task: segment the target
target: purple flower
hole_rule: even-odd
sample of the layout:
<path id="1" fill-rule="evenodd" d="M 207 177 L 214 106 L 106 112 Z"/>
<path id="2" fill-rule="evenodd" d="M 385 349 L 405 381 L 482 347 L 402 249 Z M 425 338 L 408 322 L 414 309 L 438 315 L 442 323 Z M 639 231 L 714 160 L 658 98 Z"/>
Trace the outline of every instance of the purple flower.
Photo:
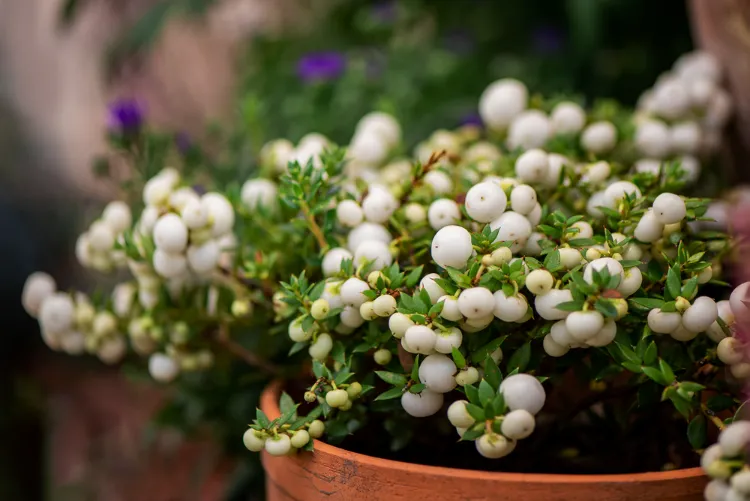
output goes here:
<path id="1" fill-rule="evenodd" d="M 562 49 L 564 45 L 564 34 L 559 28 L 551 25 L 541 25 L 534 29 L 531 34 L 532 40 L 531 40 L 533 49 L 536 53 L 548 55 L 559 53 Z"/>
<path id="2" fill-rule="evenodd" d="M 191 139 L 187 133 L 183 132 L 178 132 L 175 136 L 175 143 L 177 148 L 180 153 L 184 155 L 191 149 L 193 144 Z"/>
<path id="3" fill-rule="evenodd" d="M 483 123 L 481 118 L 478 113 L 474 112 L 465 115 L 461 120 L 460 125 L 465 126 L 475 126 L 482 127 Z"/>
<path id="4" fill-rule="evenodd" d="M 371 7 L 371 16 L 376 21 L 383 24 L 392 24 L 397 19 L 397 6 L 395 0 L 381 0 Z"/>
<path id="5" fill-rule="evenodd" d="M 124 133 L 138 131 L 142 126 L 144 122 L 144 108 L 142 104 L 133 99 L 121 98 L 109 104 L 108 109 L 108 128 L 111 130 Z"/>
<path id="6" fill-rule="evenodd" d="M 300 78 L 306 82 L 333 80 L 340 76 L 345 69 L 346 65 L 346 59 L 341 53 L 335 52 L 318 52 L 308 54 L 299 60 L 297 66 L 297 72 Z"/>

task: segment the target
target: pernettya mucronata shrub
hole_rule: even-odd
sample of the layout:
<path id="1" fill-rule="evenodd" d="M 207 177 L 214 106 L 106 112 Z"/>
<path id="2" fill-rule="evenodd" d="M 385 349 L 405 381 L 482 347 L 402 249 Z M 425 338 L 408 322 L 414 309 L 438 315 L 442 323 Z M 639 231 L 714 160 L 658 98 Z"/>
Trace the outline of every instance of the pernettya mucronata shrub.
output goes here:
<path id="1" fill-rule="evenodd" d="M 703 53 L 685 55 L 643 97 L 635 111 L 604 101 L 587 111 L 577 103 L 530 96 L 522 82 L 505 78 L 488 86 L 478 104 L 486 129 L 439 130 L 417 147 L 412 160 L 403 155 L 400 126 L 393 117 L 376 111 L 361 120 L 347 148 L 338 148 L 319 134 L 309 134 L 296 144 L 280 139 L 264 146 L 257 176 L 239 185 L 207 192 L 194 187 L 195 178 L 168 167 L 142 185 L 143 207 L 135 217 L 128 204 L 113 201 L 79 239 L 76 250 L 81 265 L 105 272 L 127 267 L 133 278 L 116 286 L 111 297 L 57 291 L 54 280 L 43 272 L 30 276 L 22 297 L 27 311 L 39 319 L 43 339 L 53 350 L 95 354 L 108 364 L 120 361 L 129 349 L 146 358 L 153 379 L 168 383 L 188 372 L 219 369 L 217 359 L 226 351 L 263 370 L 272 366 L 232 339 L 246 325 L 266 325 L 268 334 L 288 336 L 290 348 L 283 361 L 306 387 L 298 403 L 284 392 L 280 404 L 283 416 L 271 421 L 261 410 L 243 437 L 247 449 L 278 455 L 314 448 L 311 438 L 343 439 L 369 420 L 379 420 L 403 446 L 403 417 L 413 424 L 432 415 L 448 420 L 463 441 L 475 441 L 477 452 L 488 459 L 507 456 L 533 433 L 546 402 L 575 367 L 602 395 L 612 389 L 632 400 L 633 412 L 668 401 L 689 425 L 687 441 L 699 452 L 706 446 L 711 427 L 725 428 L 739 410 L 738 385 L 750 377 L 750 363 L 734 322 L 750 319 L 744 283 L 731 294 L 721 270 L 736 246 L 725 232 L 725 206 L 696 196 L 701 170 L 715 151 L 732 107 L 715 60 Z M 750 493 L 743 457 L 750 433 L 731 432 L 740 422 L 725 429 L 719 447 L 709 448 L 703 463 L 716 480 L 709 492 Z"/>

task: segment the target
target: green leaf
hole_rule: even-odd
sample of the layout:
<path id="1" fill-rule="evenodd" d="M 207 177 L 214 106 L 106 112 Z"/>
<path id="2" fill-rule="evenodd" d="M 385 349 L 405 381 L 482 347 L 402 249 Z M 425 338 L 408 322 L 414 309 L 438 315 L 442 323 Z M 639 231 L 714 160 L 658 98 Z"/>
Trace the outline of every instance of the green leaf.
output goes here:
<path id="1" fill-rule="evenodd" d="M 479 385 L 479 398 L 484 406 L 487 402 L 491 402 L 496 394 L 496 392 L 493 388 L 488 382 L 483 379 Z"/>
<path id="2" fill-rule="evenodd" d="M 458 369 L 462 369 L 466 367 L 466 362 L 464 357 L 459 350 L 455 347 L 453 347 L 452 350 L 452 357 L 455 364 Z"/>
<path id="3" fill-rule="evenodd" d="M 653 367 L 644 366 L 640 369 L 642 369 L 643 373 L 656 382 L 662 385 L 667 385 L 670 383 L 665 377 L 660 370 Z"/>
<path id="4" fill-rule="evenodd" d="M 282 392 L 279 404 L 281 413 L 287 413 L 290 409 L 295 408 L 295 402 L 286 392 Z"/>
<path id="5" fill-rule="evenodd" d="M 577 238 L 575 239 L 568 240 L 568 244 L 573 247 L 583 247 L 595 245 L 599 242 L 591 238 Z"/>
<path id="6" fill-rule="evenodd" d="M 276 426 L 281 426 L 296 418 L 296 412 L 299 405 L 300 404 L 296 404 L 276 420 Z"/>
<path id="7" fill-rule="evenodd" d="M 679 383 L 680 388 L 681 388 L 685 391 L 695 393 L 702 391 L 706 388 L 701 384 L 689 381 L 684 381 Z"/>
<path id="8" fill-rule="evenodd" d="M 498 389 L 502 380 L 502 375 L 497 363 L 493 360 L 489 354 L 488 354 L 485 360 L 484 367 L 484 379 L 496 390 Z"/>
<path id="9" fill-rule="evenodd" d="M 513 354 L 509 359 L 507 367 L 511 369 L 517 368 L 519 372 L 524 370 L 527 366 L 530 360 L 531 352 L 531 346 L 530 341 L 527 342 L 518 349 Z"/>
<path id="10" fill-rule="evenodd" d="M 500 347 L 506 338 L 508 336 L 501 336 L 494 339 L 486 344 L 480 348 L 472 352 L 471 357 L 471 361 L 474 363 L 479 363 L 485 360 L 487 356 L 492 353 Z"/>
<path id="11" fill-rule="evenodd" d="M 647 365 L 653 365 L 656 361 L 658 356 L 656 343 L 653 341 L 651 341 L 645 351 L 643 358 L 643 363 Z"/>
<path id="12" fill-rule="evenodd" d="M 670 392 L 668 398 L 673 404 L 676 410 L 684 417 L 688 419 L 690 415 L 692 410 L 692 406 L 691 402 L 683 398 L 675 392 Z"/>
<path id="13" fill-rule="evenodd" d="M 507 410 L 503 393 L 498 393 L 495 397 L 493 401 L 493 407 L 497 415 L 501 415 L 505 414 Z"/>
<path id="14" fill-rule="evenodd" d="M 611 318 L 616 318 L 618 315 L 617 309 L 615 307 L 609 300 L 600 298 L 595 303 L 595 309 L 599 312 L 606 317 Z"/>
<path id="15" fill-rule="evenodd" d="M 483 408 L 474 404 L 470 403 L 466 405 L 466 409 L 470 416 L 476 420 L 481 422 L 485 420 L 485 414 Z"/>
<path id="16" fill-rule="evenodd" d="M 406 278 L 406 287 L 410 289 L 414 287 L 420 280 L 422 276 L 423 268 L 422 264 L 416 268 L 409 273 Z"/>
<path id="17" fill-rule="evenodd" d="M 465 432 L 461 438 L 462 441 L 474 441 L 480 437 L 484 434 L 484 430 L 481 428 L 477 429 L 469 429 Z"/>
<path id="18" fill-rule="evenodd" d="M 693 295 L 697 292 L 698 282 L 698 277 L 694 277 L 689 279 L 686 283 L 682 288 L 681 292 L 681 296 L 687 299 L 691 299 Z"/>
<path id="19" fill-rule="evenodd" d="M 405 375 L 391 372 L 383 371 L 375 371 L 375 374 L 385 382 L 400 388 L 406 385 L 408 380 Z"/>
<path id="20" fill-rule="evenodd" d="M 556 307 L 558 310 L 570 312 L 581 311 L 585 302 L 586 301 L 579 300 L 577 301 L 571 301 L 559 303 Z"/>
<path id="21" fill-rule="evenodd" d="M 346 364 L 345 347 L 341 341 L 335 341 L 331 353 L 333 360 L 341 364 Z"/>
<path id="22" fill-rule="evenodd" d="M 713 396 L 707 400 L 706 405 L 710 410 L 716 413 L 727 410 L 733 408 L 736 404 L 736 400 L 732 397 L 727 395 L 719 394 Z"/>
<path id="23" fill-rule="evenodd" d="M 256 411 L 256 419 L 258 423 L 261 427 L 266 428 L 270 425 L 270 421 L 265 414 L 261 409 L 257 408 Z"/>
<path id="24" fill-rule="evenodd" d="M 674 267 L 670 268 L 667 274 L 666 288 L 666 292 L 671 296 L 671 299 L 675 299 L 680 296 L 682 284 L 679 271 L 675 265 Z"/>
<path id="25" fill-rule="evenodd" d="M 659 361 L 659 368 L 662 373 L 670 385 L 675 379 L 675 376 L 670 366 L 661 358 Z"/>
<path id="26" fill-rule="evenodd" d="M 450 267 L 446 267 L 446 271 L 448 272 L 449 276 L 459 287 L 464 288 L 470 288 L 472 284 L 469 276 L 463 273 L 459 270 L 455 268 Z"/>
<path id="27" fill-rule="evenodd" d="M 633 363 L 640 364 L 641 362 L 640 358 L 630 347 L 625 345 L 618 341 L 615 341 L 615 343 L 626 360 Z"/>
<path id="28" fill-rule="evenodd" d="M 463 387 L 466 395 L 470 403 L 477 404 L 477 405 L 481 402 L 479 396 L 478 390 L 475 386 L 471 385 L 467 385 Z"/>
<path id="29" fill-rule="evenodd" d="M 394 387 L 379 395 L 374 400 L 376 401 L 387 400 L 401 397 L 403 393 L 403 387 Z"/>
<path id="30" fill-rule="evenodd" d="M 707 427 L 707 423 L 705 417 L 701 413 L 691 420 L 688 426 L 687 434 L 689 442 L 694 449 L 702 449 L 706 443 Z"/>
<path id="31" fill-rule="evenodd" d="M 297 342 L 293 344 L 288 353 L 288 356 L 294 355 L 306 347 L 308 343 L 304 342 Z"/>
<path id="32" fill-rule="evenodd" d="M 414 394 L 418 394 L 419 393 L 425 389 L 426 385 L 419 383 L 420 384 L 411 385 L 413 386 L 409 387 L 409 392 Z"/>
<path id="33" fill-rule="evenodd" d="M 420 381 L 419 377 L 419 373 L 420 355 L 416 355 L 412 369 L 411 374 L 411 379 L 414 381 L 418 382 Z"/>
<path id="34" fill-rule="evenodd" d="M 559 250 L 555 250 L 547 255 L 544 261 L 544 266 L 548 271 L 553 272 L 560 270 L 562 267 Z"/>
<path id="35" fill-rule="evenodd" d="M 635 297 L 633 298 L 629 298 L 628 301 L 630 305 L 637 309 L 646 310 L 661 308 L 665 301 L 659 299 L 651 298 Z"/>

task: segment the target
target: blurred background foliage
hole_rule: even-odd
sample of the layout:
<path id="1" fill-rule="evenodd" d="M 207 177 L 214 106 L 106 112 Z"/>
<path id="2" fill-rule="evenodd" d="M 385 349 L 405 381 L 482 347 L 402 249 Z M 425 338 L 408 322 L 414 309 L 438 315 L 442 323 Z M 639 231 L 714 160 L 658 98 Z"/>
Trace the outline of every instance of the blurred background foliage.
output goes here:
<path id="1" fill-rule="evenodd" d="M 331 1 L 301 0 L 301 4 L 321 9 L 311 21 L 312 28 L 251 40 L 237 62 L 238 82 L 232 122 L 209 125 L 207 138 L 200 138 L 210 159 L 190 148 L 191 163 L 215 165 L 221 183 L 242 180 L 253 170 L 260 147 L 268 140 L 284 137 L 295 141 L 308 132 L 320 132 L 340 144 L 346 144 L 359 117 L 375 109 L 392 112 L 402 123 L 408 148 L 434 130 L 478 122 L 477 99 L 487 84 L 502 76 L 522 79 L 534 93 L 574 95 L 590 104 L 595 97 L 614 98 L 631 105 L 678 56 L 692 48 L 687 10 L 684 0 L 526 0 L 520 3 L 495 0 L 339 0 Z M 222 440 L 236 452 L 241 452 L 241 437 L 265 380 L 247 376 L 213 381 L 209 375 L 186 381 L 175 403 L 160 416 L 159 422 L 190 429 L 207 420 L 217 424 Z M 154 3 L 109 49 L 106 63 L 112 76 L 120 66 L 148 51 L 172 16 L 200 17 L 222 0 L 165 0 Z M 61 245 L 47 245 L 49 225 L 31 226 L 26 246 L 6 246 L 2 250 L 11 254 L 3 262 L 11 278 L 4 297 L 18 323 L 11 337 L 29 339 L 36 330 L 22 312 L 18 299 L 22 279 L 33 269 L 54 269 L 53 260 L 59 260 Z M 1 156 L 6 161 L 30 156 L 18 151 L 25 142 L 8 139 L 29 131 L 20 131 L 12 117 L 0 107 Z M 0 370 L 15 371 L 13 377 L 4 378 L 10 391 L 0 393 L 0 409 L 26 409 L 19 393 L 12 390 L 22 365 L 18 350 L 1 352 L 15 363 L 1 364 Z M 9 485 L 18 492 L 35 493 L 18 482 L 41 477 L 12 475 L 25 463 L 13 461 L 12 447 L 0 454 L 0 470 L 10 473 L 0 480 L 0 492 Z M 248 463 L 234 493 L 245 491 L 250 484 L 260 489 L 260 472 L 255 455 L 242 454 Z M 60 28 L 68 29 L 89 0 L 66 0 L 60 14 Z M 20 419 L 11 419 L 16 413 L 0 413 L 0 438 L 13 436 Z M 9 224 L 22 220 L 0 204 L 0 220 Z M 29 350 L 39 348 L 41 343 L 15 342 Z M 32 259 L 26 247 L 40 250 Z M 41 458 L 41 453 L 26 453 L 25 457 Z M 10 495 L 2 499 L 32 499 Z M 170 141 L 164 135 L 152 141 Z"/>

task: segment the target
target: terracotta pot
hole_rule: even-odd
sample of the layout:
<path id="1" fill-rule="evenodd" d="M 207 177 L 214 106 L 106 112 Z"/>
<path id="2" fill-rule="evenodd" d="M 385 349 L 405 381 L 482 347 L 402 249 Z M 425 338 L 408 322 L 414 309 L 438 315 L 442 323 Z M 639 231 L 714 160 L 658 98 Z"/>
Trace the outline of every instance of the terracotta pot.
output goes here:
<path id="1" fill-rule="evenodd" d="M 600 501 L 699 501 L 703 499 L 703 490 L 706 480 L 700 468 L 626 475 L 558 475 L 502 473 L 475 471 L 418 465 L 382 459 L 350 452 L 315 440 L 315 453 L 305 453 L 294 456 L 274 457 L 264 453 L 262 459 L 267 475 L 267 501 L 457 501 L 490 501 L 511 500 L 534 501 L 563 501 L 593 499 Z M 261 398 L 261 407 L 271 420 L 281 415 L 277 404 L 282 383 L 276 382 L 268 387 Z"/>

